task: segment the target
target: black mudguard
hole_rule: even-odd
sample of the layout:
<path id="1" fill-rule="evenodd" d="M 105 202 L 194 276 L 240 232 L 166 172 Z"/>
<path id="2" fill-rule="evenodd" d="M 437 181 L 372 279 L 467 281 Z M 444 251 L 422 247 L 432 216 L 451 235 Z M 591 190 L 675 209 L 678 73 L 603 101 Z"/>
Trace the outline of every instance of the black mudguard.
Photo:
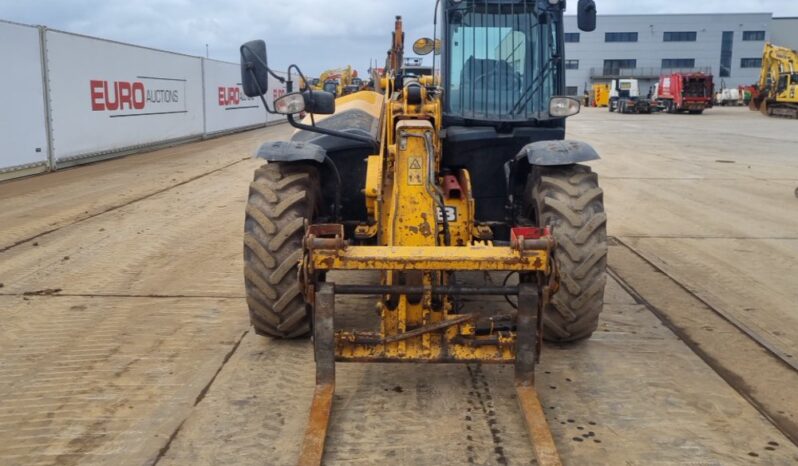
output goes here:
<path id="1" fill-rule="evenodd" d="M 270 162 L 289 163 L 313 163 L 318 165 L 323 203 L 326 211 L 331 211 L 336 195 L 336 191 L 340 190 L 342 208 L 340 213 L 343 221 L 348 224 L 368 221 L 365 199 L 363 192 L 366 176 L 366 158 L 374 153 L 374 145 L 364 142 L 351 140 L 305 130 L 294 132 L 290 141 L 272 141 L 264 143 L 258 150 L 256 157 Z M 337 113 L 318 122 L 319 127 L 336 130 L 373 138 L 376 143 L 380 128 L 378 120 L 362 110 L 348 109 Z M 332 169 L 333 163 L 344 180 L 340 187 L 337 181 L 338 177 Z M 352 235 L 348 230 L 346 235 Z"/>
<path id="2" fill-rule="evenodd" d="M 524 146 L 514 158 L 505 164 L 505 173 L 507 185 L 507 192 L 510 197 L 510 205 L 514 204 L 520 198 L 528 176 L 533 166 L 560 166 L 576 164 L 600 159 L 599 155 L 592 146 L 584 142 L 564 140 L 550 140 L 531 143 Z"/>
<path id="3" fill-rule="evenodd" d="M 323 163 L 326 156 L 326 150 L 315 144 L 303 142 L 287 141 L 270 141 L 261 145 L 256 154 L 255 157 L 271 162 L 290 162 L 311 161 L 319 163 Z"/>
<path id="4" fill-rule="evenodd" d="M 526 158 L 529 165 L 548 166 L 567 165 L 600 159 L 599 155 L 592 146 L 584 142 L 564 140 L 554 140 L 552 141 L 540 141 L 528 144 L 516 155 L 515 160 L 516 163 Z"/>

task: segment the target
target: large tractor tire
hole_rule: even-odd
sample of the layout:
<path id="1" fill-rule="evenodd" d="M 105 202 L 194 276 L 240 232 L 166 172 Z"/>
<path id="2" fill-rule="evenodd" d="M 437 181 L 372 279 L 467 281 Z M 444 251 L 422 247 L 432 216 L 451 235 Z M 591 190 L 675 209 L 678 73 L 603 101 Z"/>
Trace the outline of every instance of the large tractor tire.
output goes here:
<path id="1" fill-rule="evenodd" d="M 581 165 L 551 167 L 534 167 L 528 178 L 525 197 L 526 216 L 539 226 L 551 226 L 558 245 L 555 252 L 562 285 L 543 315 L 544 339 L 553 342 L 571 342 L 589 338 L 597 328 L 603 305 L 606 280 L 607 252 L 606 216 L 603 203 L 603 192 L 598 184 L 598 177 L 589 167 Z"/>
<path id="2" fill-rule="evenodd" d="M 246 209 L 244 240 L 245 283 L 247 300 L 251 322 L 257 334 L 279 338 L 293 338 L 305 336 L 310 332 L 309 310 L 306 305 L 299 280 L 298 268 L 303 254 L 302 241 L 305 233 L 306 223 L 310 222 L 318 211 L 317 205 L 320 200 L 318 176 L 315 167 L 302 164 L 269 163 L 255 171 L 254 180 L 251 184 Z"/>

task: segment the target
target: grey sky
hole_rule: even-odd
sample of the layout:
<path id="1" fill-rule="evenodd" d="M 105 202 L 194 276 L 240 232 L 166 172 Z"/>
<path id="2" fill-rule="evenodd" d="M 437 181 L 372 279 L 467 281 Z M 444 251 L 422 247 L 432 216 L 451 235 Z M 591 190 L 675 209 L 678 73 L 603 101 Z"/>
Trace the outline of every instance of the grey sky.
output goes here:
<path id="1" fill-rule="evenodd" d="M 238 62 L 238 46 L 244 41 L 262 37 L 268 43 L 270 64 L 279 70 L 294 62 L 310 74 L 316 74 L 325 69 L 351 64 L 363 73 L 368 67 L 370 57 L 382 61 L 389 46 L 394 14 L 404 16 L 408 41 L 432 34 L 433 0 L 103 0 L 0 0 L 0 18 L 30 24 L 39 24 L 58 29 L 195 55 L 205 55 L 205 43 L 209 44 L 211 58 Z M 798 16 L 798 0 L 597 0 L 599 14 L 734 12 L 772 12 L 776 16 Z M 569 0 L 569 12 L 573 12 L 577 0 Z"/>

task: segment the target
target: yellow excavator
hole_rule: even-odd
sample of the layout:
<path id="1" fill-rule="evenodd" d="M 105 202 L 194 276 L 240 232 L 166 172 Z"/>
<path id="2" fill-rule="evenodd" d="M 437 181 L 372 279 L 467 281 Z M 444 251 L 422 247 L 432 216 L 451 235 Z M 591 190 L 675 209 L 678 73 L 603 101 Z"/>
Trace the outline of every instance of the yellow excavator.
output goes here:
<path id="1" fill-rule="evenodd" d="M 285 82 L 288 93 L 266 106 L 267 111 L 283 115 L 298 131 L 287 141 L 265 141 L 256 154 L 267 163 L 255 171 L 246 208 L 244 236 L 244 279 L 251 322 L 257 334 L 278 338 L 298 338 L 312 333 L 316 368 L 316 387 L 298 464 L 321 465 L 334 397 L 336 362 L 451 363 L 513 363 L 517 400 L 539 465 L 554 466 L 562 464 L 533 382 L 544 338 L 555 343 L 585 340 L 596 330 L 603 304 L 608 250 L 603 195 L 597 176 L 586 163 L 600 158 L 590 144 L 565 139 L 565 120 L 580 111 L 580 101 L 566 96 L 563 40 L 565 0 L 440 0 L 441 43 L 434 37 L 417 40 L 412 49 L 419 57 L 440 50 L 440 79 L 403 74 L 404 33 L 398 17 L 380 92 L 363 91 L 339 98 L 323 91 L 292 92 L 294 77 L 303 73 L 292 64 L 285 79 L 268 68 L 265 42 L 253 40 L 241 46 L 242 80 L 245 95 L 262 98 L 268 90 L 269 75 Z M 379 322 L 353 316 L 342 326 L 338 296 L 371 296 Z M 593 0 L 579 0 L 577 22 L 582 31 L 596 30 L 596 7 Z M 504 296 L 510 305 L 488 300 L 470 307 L 464 297 Z M 379 279 L 365 284 L 359 271 L 377 271 Z M 309 115 L 300 122 L 295 117 L 304 111 Z"/>
<path id="2" fill-rule="evenodd" d="M 340 68 L 327 70 L 320 75 L 316 90 L 332 93 L 336 97 L 340 97 L 344 95 L 344 91 L 346 87 L 351 85 L 354 78 L 357 77 L 357 72 L 352 69 L 351 65 Z"/>
<path id="3" fill-rule="evenodd" d="M 759 109 L 764 115 L 798 119 L 798 52 L 788 48 L 766 43 L 763 53 L 761 75 L 757 87 L 758 95 L 750 101 L 752 109 Z"/>

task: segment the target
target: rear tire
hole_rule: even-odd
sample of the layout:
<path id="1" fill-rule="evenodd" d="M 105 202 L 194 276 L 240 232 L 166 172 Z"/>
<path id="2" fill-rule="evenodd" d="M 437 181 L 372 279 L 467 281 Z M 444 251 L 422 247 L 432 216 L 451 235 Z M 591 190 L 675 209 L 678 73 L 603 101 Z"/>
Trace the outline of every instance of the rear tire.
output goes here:
<path id="1" fill-rule="evenodd" d="M 598 184 L 598 177 L 589 167 L 581 165 L 552 167 L 533 167 L 528 179 L 525 196 L 525 205 L 528 217 L 539 226 L 551 226 L 557 242 L 556 257 L 561 277 L 561 286 L 543 315 L 544 339 L 554 342 L 571 342 L 589 338 L 598 326 L 599 317 L 603 307 L 603 300 L 606 281 L 607 251 L 606 216 L 603 203 L 603 192 Z"/>
<path id="2" fill-rule="evenodd" d="M 307 224 L 313 220 L 320 199 L 318 177 L 315 167 L 302 164 L 269 163 L 256 170 L 250 188 L 246 211 L 244 238 L 244 271 L 247 302 L 249 309 L 250 320 L 257 334 L 279 338 L 295 338 L 307 335 L 310 330 L 309 309 L 306 305 L 299 280 L 298 269 L 303 253 L 302 241 Z"/>

